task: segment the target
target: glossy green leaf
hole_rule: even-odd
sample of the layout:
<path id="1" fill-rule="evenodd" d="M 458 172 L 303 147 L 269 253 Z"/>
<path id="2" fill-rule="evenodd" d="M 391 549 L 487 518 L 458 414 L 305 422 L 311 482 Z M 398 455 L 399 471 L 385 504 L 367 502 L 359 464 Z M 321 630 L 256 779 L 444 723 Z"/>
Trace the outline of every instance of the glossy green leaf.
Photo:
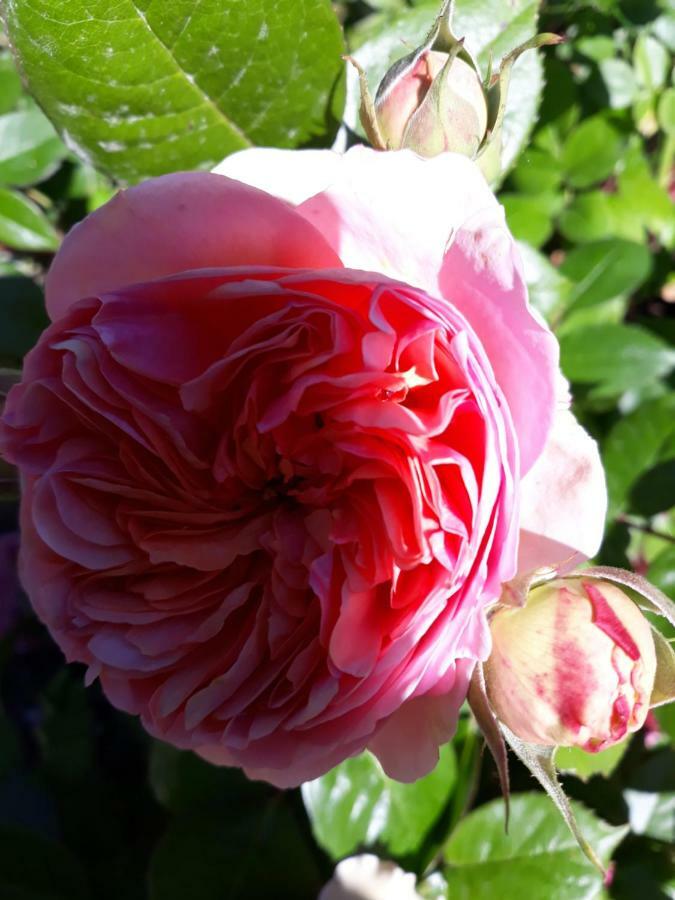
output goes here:
<path id="1" fill-rule="evenodd" d="M 449 866 L 444 870 L 448 883 L 448 896 L 454 900 L 492 900 L 496 897 L 520 897 L 529 900 L 589 900 L 601 896 L 602 876 L 584 856 L 550 799 L 545 794 L 512 794 L 509 833 L 505 834 L 503 801 L 497 800 L 477 809 L 463 820 L 453 833 L 443 853 Z M 605 864 L 626 833 L 626 829 L 611 827 L 578 804 L 573 804 L 574 812 L 584 833 Z"/>
<path id="2" fill-rule="evenodd" d="M 611 239 L 591 243 L 574 248 L 565 258 L 560 268 L 562 273 L 574 283 L 571 300 L 571 304 L 576 308 L 591 306 L 622 295 L 629 295 L 646 280 L 651 270 L 651 256 L 647 248 L 641 245 L 622 240 Z"/>
<path id="3" fill-rule="evenodd" d="M 477 59 L 484 74 L 491 60 L 494 68 L 508 52 L 534 35 L 536 28 L 538 3 L 533 0 L 457 0 L 453 31 L 460 38 L 465 37 L 467 48 Z M 417 4 L 394 18 L 381 18 L 376 35 L 372 36 L 355 51 L 354 56 L 366 71 L 369 85 L 373 92 L 392 63 L 420 44 L 428 33 L 440 8 L 439 0 Z M 506 170 L 511 167 L 523 146 L 533 125 L 543 85 L 542 67 L 538 52 L 523 53 L 513 68 L 509 90 L 503 136 L 502 168 Z M 357 73 L 348 71 L 348 91 L 345 121 L 352 128 L 360 131 L 358 120 L 359 93 Z"/>
<path id="4" fill-rule="evenodd" d="M 583 383 L 603 382 L 617 392 L 648 383 L 670 372 L 675 364 L 675 352 L 668 344 L 651 333 L 634 326 L 616 324 L 612 325 L 593 326 L 568 333 L 561 338 L 561 361 L 563 372 L 571 381 Z"/>
<path id="5" fill-rule="evenodd" d="M 175 818 L 154 849 L 148 873 L 149 900 L 296 900 L 315 900 L 323 880 L 313 856 L 288 805 L 280 795 L 262 808 L 250 807 L 233 816 L 224 811 L 221 815 L 200 813 Z"/>
<path id="6" fill-rule="evenodd" d="M 57 169 L 67 150 L 50 123 L 40 111 L 34 108 L 0 116 L 0 185 L 24 186 L 37 183 L 48 177 Z"/>
<path id="7" fill-rule="evenodd" d="M 367 753 L 347 760 L 323 776 L 302 786 L 302 794 L 317 842 L 336 860 L 346 856 L 360 846 L 383 845 L 394 857 L 414 853 L 421 845 L 452 793 L 456 778 L 456 762 L 452 746 L 442 747 L 439 763 L 432 773 L 411 784 L 403 784 L 387 777 L 374 757 Z"/>
<path id="8" fill-rule="evenodd" d="M 560 747 L 556 750 L 555 763 L 559 771 L 572 774 L 584 781 L 596 775 L 607 777 L 616 769 L 628 748 L 629 741 L 623 741 L 597 753 L 589 753 L 578 747 Z"/>
<path id="9" fill-rule="evenodd" d="M 0 52 L 0 115 L 1 115 L 13 110 L 22 92 L 20 77 L 19 76 L 10 53 L 8 51 Z"/>
<path id="10" fill-rule="evenodd" d="M 568 183 L 575 188 L 584 188 L 603 180 L 612 174 L 621 154 L 622 142 L 620 135 L 602 116 L 596 116 L 586 120 L 571 132 L 564 145 L 561 161 Z"/>
<path id="11" fill-rule="evenodd" d="M 255 144 L 292 147 L 331 133 L 330 105 L 339 117 L 341 92 L 336 88 L 342 69 L 343 44 L 340 29 L 328 0 L 262 0 L 253 4 L 231 0 L 172 0 L 125 0 L 112 4 L 103 0 L 62 0 L 56 12 L 50 0 L 6 4 L 6 25 L 32 91 L 71 149 L 87 160 L 127 182 L 175 170 L 210 167 L 231 152 Z"/>
<path id="12" fill-rule="evenodd" d="M 663 446 L 675 431 L 675 395 L 670 394 L 642 405 L 628 415 L 619 419 L 607 436 L 602 448 L 602 457 L 606 475 L 609 498 L 608 514 L 611 519 L 624 508 L 631 488 L 641 475 L 658 461 Z"/>
<path id="13" fill-rule="evenodd" d="M 64 846 L 27 830 L 0 825 L 0 897 L 21 900 L 85 900 L 89 897 L 85 875 L 77 861 Z"/>
<path id="14" fill-rule="evenodd" d="M 19 250 L 48 252 L 57 250 L 59 243 L 59 236 L 41 209 L 34 203 L 16 191 L 0 188 L 0 243 Z"/>

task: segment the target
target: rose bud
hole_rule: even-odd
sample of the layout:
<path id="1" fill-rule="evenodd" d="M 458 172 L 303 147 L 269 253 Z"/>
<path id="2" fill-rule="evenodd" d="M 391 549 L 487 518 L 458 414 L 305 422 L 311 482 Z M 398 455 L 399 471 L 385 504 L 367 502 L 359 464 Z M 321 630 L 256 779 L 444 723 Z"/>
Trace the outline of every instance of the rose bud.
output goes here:
<path id="1" fill-rule="evenodd" d="M 366 75 L 356 60 L 349 58 L 359 73 L 361 98 L 360 119 L 367 137 L 375 148 L 385 150 L 410 149 L 425 157 L 432 157 L 446 151 L 457 152 L 476 160 L 488 181 L 497 181 L 501 167 L 501 135 L 511 69 L 522 52 L 544 45 L 559 43 L 561 39 L 553 34 L 538 35 L 512 50 L 502 61 L 494 75 L 490 70 L 484 79 L 476 62 L 461 39 L 456 39 L 452 29 L 454 0 L 446 0 L 431 30 L 422 45 L 392 65 L 380 83 L 374 101 L 371 96 Z"/>
<path id="2" fill-rule="evenodd" d="M 475 156 L 486 133 L 488 116 L 487 102 L 479 74 L 471 64 L 457 55 L 425 49 L 394 65 L 380 84 L 375 100 L 375 110 L 379 127 L 388 147 L 392 149 L 410 148 L 424 156 L 433 156 L 445 150 Z"/>
<path id="3" fill-rule="evenodd" d="M 611 746 L 642 726 L 648 713 L 656 669 L 656 653 L 650 625 L 633 601 L 621 590 L 612 584 L 579 578 L 552 581 L 531 591 L 525 606 L 518 608 L 500 606 L 490 620 L 494 648 L 486 665 L 487 692 L 495 714 L 517 736 L 526 741 L 549 746 L 578 746 L 587 751 L 596 752 Z"/>

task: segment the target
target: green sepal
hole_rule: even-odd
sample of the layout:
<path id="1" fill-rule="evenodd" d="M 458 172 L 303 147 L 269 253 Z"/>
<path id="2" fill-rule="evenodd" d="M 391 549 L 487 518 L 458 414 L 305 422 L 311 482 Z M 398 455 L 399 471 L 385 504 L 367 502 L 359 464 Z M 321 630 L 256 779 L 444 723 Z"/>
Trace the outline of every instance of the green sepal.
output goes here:
<path id="1" fill-rule="evenodd" d="M 492 182 L 499 176 L 501 159 L 501 136 L 506 107 L 510 79 L 513 66 L 522 53 L 546 45 L 555 45 L 563 42 L 564 38 L 552 33 L 541 33 L 515 48 L 501 61 L 499 70 L 489 81 L 487 91 L 488 123 L 485 138 L 476 158 L 477 163 L 488 181 Z"/>
<path id="2" fill-rule="evenodd" d="M 675 700 L 675 651 L 669 640 L 657 629 L 652 626 L 652 634 L 654 641 L 656 656 L 656 671 L 654 684 L 650 699 L 650 708 L 662 706 Z"/>
<path id="3" fill-rule="evenodd" d="M 553 801 L 584 854 L 594 866 L 602 873 L 603 877 L 607 874 L 604 866 L 594 849 L 582 834 L 575 817 L 569 800 L 558 780 L 555 764 L 555 755 L 557 748 L 524 742 L 514 735 L 504 724 L 500 723 L 501 729 L 508 744 L 521 761 L 540 784 Z"/>

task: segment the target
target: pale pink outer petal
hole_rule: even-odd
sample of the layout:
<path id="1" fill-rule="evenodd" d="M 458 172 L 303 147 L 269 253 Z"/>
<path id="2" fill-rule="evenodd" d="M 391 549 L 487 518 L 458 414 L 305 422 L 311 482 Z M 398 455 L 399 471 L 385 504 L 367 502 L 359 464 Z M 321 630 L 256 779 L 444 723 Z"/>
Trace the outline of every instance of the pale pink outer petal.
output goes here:
<path id="1" fill-rule="evenodd" d="M 458 659 L 454 667 L 454 679 L 449 689 L 441 694 L 431 693 L 408 700 L 391 716 L 368 744 L 368 749 L 377 756 L 386 774 L 393 779 L 407 783 L 414 781 L 426 775 L 434 769 L 439 759 L 439 748 L 450 740 L 456 729 L 460 709 L 465 699 L 475 663 L 474 659 Z"/>
<path id="2" fill-rule="evenodd" d="M 558 365 L 558 343 L 542 319 L 530 309 L 518 251 L 505 223 L 504 213 L 476 165 L 464 156 L 447 152 L 426 160 L 409 151 L 383 152 L 356 146 L 342 156 L 331 151 L 246 150 L 228 157 L 216 171 L 262 188 L 299 205 L 298 210 L 326 237 L 347 267 L 384 273 L 447 299 L 464 314 L 483 343 L 510 408 L 519 440 L 522 472 L 527 472 L 543 449 L 552 421 Z"/>
<path id="3" fill-rule="evenodd" d="M 214 267 L 257 265 L 318 268 L 339 267 L 341 262 L 319 233 L 289 205 L 272 196 L 245 184 L 206 172 L 182 172 L 154 178 L 120 193 L 73 228 L 66 237 L 49 271 L 46 282 L 46 302 L 50 317 L 56 321 L 76 301 L 130 284 L 154 279 L 187 270 Z"/>
<path id="4" fill-rule="evenodd" d="M 578 423 L 571 412 L 561 409 L 556 414 L 549 439 L 542 455 L 521 483 L 521 527 L 518 566 L 520 575 L 539 567 L 562 565 L 562 571 L 570 570 L 585 558 L 593 556 L 598 549 L 602 540 L 607 504 L 607 498 L 604 474 L 597 445 Z"/>

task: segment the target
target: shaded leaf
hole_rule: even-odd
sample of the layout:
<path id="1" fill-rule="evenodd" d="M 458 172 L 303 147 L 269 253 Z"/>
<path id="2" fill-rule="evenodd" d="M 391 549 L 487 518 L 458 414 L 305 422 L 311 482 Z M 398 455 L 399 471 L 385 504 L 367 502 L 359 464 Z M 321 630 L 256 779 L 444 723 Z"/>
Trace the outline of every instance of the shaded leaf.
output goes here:
<path id="1" fill-rule="evenodd" d="M 310 849 L 305 842 L 290 811 L 279 794 L 276 800 L 259 809 L 251 808 L 234 817 L 199 814 L 174 818 L 156 847 L 150 862 L 148 878 L 150 900 L 270 900 L 315 900 L 322 881 Z"/>
<path id="2" fill-rule="evenodd" d="M 0 895 L 4 898 L 35 898 L 41 900 L 83 900 L 89 896 L 85 877 L 76 860 L 64 847 L 55 842 L 29 831 L 0 825 Z"/>
<path id="3" fill-rule="evenodd" d="M 666 442 L 675 431 L 675 396 L 671 394 L 645 403 L 629 414 L 619 419 L 607 436 L 602 447 L 602 455 L 607 481 L 609 500 L 608 516 L 612 518 L 624 508 L 631 488 L 639 478 L 641 474 L 656 463 Z"/>
<path id="4" fill-rule="evenodd" d="M 33 347 L 42 331 L 48 324 L 42 292 L 32 279 L 19 276 L 0 277 L 0 360 L 6 364 L 8 361 L 17 362 Z"/>

